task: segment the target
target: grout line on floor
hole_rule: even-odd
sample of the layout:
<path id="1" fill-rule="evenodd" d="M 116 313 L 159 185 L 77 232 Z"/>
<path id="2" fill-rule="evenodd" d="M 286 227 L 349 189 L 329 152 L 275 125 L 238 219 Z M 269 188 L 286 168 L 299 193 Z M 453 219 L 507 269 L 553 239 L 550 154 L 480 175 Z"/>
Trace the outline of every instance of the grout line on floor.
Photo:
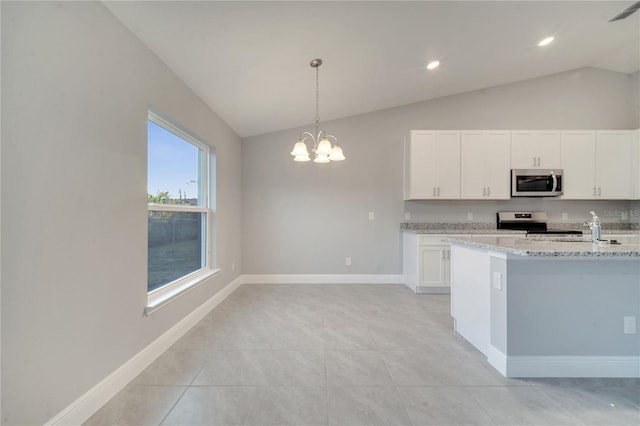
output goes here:
<path id="1" fill-rule="evenodd" d="M 166 420 L 173 410 L 181 400 L 182 399 L 189 388 L 189 386 L 185 386 L 183 391 L 180 396 L 167 412 L 167 413 L 162 419 L 158 425 L 162 425 Z"/>

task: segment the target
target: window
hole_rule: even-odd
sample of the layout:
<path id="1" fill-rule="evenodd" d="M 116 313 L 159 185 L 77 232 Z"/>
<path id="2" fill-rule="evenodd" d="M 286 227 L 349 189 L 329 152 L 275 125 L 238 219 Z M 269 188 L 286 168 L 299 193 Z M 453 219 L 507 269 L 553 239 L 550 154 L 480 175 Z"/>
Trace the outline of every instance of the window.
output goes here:
<path id="1" fill-rule="evenodd" d="M 210 239 L 211 218 L 209 184 L 209 147 L 184 131 L 154 113 L 148 112 L 148 256 L 147 264 L 148 274 L 147 287 L 149 298 L 147 312 L 164 303 L 187 288 L 191 287 L 212 274 L 211 266 Z"/>

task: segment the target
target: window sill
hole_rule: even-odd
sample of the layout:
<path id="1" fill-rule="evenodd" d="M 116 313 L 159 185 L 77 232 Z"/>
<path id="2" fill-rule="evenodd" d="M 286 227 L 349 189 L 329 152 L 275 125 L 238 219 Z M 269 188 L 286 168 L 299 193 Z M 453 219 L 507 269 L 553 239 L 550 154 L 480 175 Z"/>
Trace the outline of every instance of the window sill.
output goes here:
<path id="1" fill-rule="evenodd" d="M 196 287 L 209 278 L 217 274 L 221 269 L 210 269 L 203 272 L 186 281 L 174 289 L 158 296 L 150 295 L 148 298 L 147 305 L 144 310 L 145 315 L 148 316 L 189 291 Z"/>

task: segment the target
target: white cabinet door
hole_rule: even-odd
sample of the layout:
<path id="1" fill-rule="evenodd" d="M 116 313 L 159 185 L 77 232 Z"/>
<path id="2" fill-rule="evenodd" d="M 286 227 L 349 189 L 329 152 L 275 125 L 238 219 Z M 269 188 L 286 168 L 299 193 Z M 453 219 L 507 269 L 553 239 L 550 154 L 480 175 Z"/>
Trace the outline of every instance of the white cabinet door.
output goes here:
<path id="1" fill-rule="evenodd" d="M 561 168 L 561 136 L 559 131 L 513 131 L 511 143 L 511 168 L 516 169 L 549 168 Z"/>
<path id="2" fill-rule="evenodd" d="M 412 131 L 411 134 L 409 158 L 409 199 L 428 199 L 436 197 L 437 175 L 436 167 L 437 163 L 437 141 L 435 132 L 419 131 Z"/>
<path id="3" fill-rule="evenodd" d="M 633 199 L 633 177 L 635 174 L 633 168 L 633 144 L 632 131 L 597 131 L 596 158 L 596 168 L 597 198 L 606 199 Z"/>
<path id="4" fill-rule="evenodd" d="M 506 131 L 466 131 L 461 134 L 461 199 L 510 199 L 510 132 Z"/>
<path id="5" fill-rule="evenodd" d="M 480 131 L 476 132 L 462 132 L 461 137 L 461 199 L 481 199 L 486 198 L 486 182 L 485 139 L 484 132 Z"/>
<path id="6" fill-rule="evenodd" d="M 485 145 L 486 165 L 485 179 L 487 190 L 487 198 L 492 199 L 510 199 L 510 159 L 511 135 L 509 131 L 497 132 L 492 131 L 485 135 L 486 141 Z"/>
<path id="7" fill-rule="evenodd" d="M 635 190 L 634 199 L 640 199 L 640 128 L 632 132 L 632 144 L 635 151 L 633 168 L 635 171 L 636 175 L 634 179 L 635 185 Z"/>
<path id="8" fill-rule="evenodd" d="M 411 136 L 409 158 L 408 199 L 458 199 L 460 195 L 460 131 L 412 131 Z"/>
<path id="9" fill-rule="evenodd" d="M 592 199 L 596 197 L 596 173 L 595 169 L 596 147 L 596 131 L 567 131 L 562 133 L 562 145 L 563 191 L 562 199 Z"/>
<path id="10" fill-rule="evenodd" d="M 448 199 L 460 199 L 460 132 L 456 131 L 454 132 L 437 132 L 436 138 L 437 140 L 437 171 L 438 175 L 437 180 L 437 198 Z"/>
<path id="11" fill-rule="evenodd" d="M 447 252 L 450 248 L 450 246 L 443 245 L 439 246 L 419 246 L 419 273 L 418 286 L 423 287 L 438 287 L 449 286 L 449 283 L 445 281 L 447 276 L 446 261 L 446 256 Z"/>

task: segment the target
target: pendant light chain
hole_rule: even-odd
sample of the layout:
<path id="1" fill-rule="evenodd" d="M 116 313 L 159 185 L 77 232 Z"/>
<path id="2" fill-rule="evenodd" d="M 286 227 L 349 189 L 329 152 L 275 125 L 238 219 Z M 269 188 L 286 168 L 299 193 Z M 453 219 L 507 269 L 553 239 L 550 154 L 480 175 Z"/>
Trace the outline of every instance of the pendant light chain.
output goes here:
<path id="1" fill-rule="evenodd" d="M 320 121 L 319 112 L 319 66 L 316 67 L 316 118 L 315 116 L 316 137 L 319 137 L 319 119 Z"/>

